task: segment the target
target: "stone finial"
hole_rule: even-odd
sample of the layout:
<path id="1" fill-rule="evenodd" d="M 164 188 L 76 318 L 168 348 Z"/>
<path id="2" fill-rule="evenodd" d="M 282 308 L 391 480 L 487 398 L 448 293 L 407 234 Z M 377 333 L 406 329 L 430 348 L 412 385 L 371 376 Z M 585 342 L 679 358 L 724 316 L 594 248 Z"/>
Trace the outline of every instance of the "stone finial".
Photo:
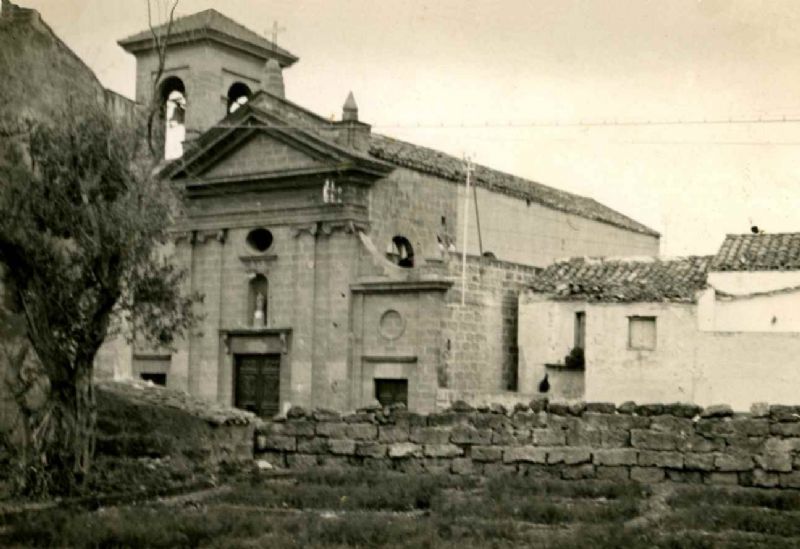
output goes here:
<path id="1" fill-rule="evenodd" d="M 285 99 L 285 89 L 282 74 L 282 70 L 277 60 L 272 58 L 267 61 L 265 65 L 263 78 L 261 84 L 263 90 L 271 94 Z"/>
<path id="2" fill-rule="evenodd" d="M 342 121 L 358 121 L 358 107 L 354 98 L 352 91 L 349 93 L 343 106 Z"/>

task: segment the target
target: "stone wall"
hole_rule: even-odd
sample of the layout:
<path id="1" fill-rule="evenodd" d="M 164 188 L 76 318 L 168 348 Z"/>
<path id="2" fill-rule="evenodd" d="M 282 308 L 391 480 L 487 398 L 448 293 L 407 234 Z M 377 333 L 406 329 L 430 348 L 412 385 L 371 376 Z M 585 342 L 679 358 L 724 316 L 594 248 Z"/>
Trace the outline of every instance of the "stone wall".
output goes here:
<path id="1" fill-rule="evenodd" d="M 256 455 L 278 466 L 300 469 L 322 466 L 359 466 L 372 469 L 463 474 L 490 474 L 509 472 L 573 479 L 633 480 L 648 483 L 667 481 L 769 487 L 800 488 L 800 407 L 756 405 L 749 414 L 734 414 L 728 406 L 712 406 L 705 409 L 689 404 L 626 404 L 588 403 L 563 404 L 537 400 L 509 411 L 499 404 L 476 409 L 462 402 L 455 403 L 448 411 L 424 416 L 407 412 L 404 408 L 387 409 L 367 408 L 345 416 L 328 411 L 307 412 L 298 408 L 291 409 L 286 418 L 265 425 L 256 435 Z"/>

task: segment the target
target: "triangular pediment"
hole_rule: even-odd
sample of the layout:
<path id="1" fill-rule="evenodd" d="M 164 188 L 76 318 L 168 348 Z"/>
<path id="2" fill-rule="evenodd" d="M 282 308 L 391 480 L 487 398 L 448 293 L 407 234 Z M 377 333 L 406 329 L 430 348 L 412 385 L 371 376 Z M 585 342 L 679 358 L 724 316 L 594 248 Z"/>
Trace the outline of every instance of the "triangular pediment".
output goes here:
<path id="1" fill-rule="evenodd" d="M 268 173 L 273 174 L 283 172 L 287 173 L 324 167 L 324 162 L 317 158 L 313 158 L 310 154 L 279 140 L 263 132 L 256 132 L 222 156 L 214 159 L 213 163 L 206 167 L 202 174 L 203 178 L 234 178 L 238 176 L 249 176 Z"/>

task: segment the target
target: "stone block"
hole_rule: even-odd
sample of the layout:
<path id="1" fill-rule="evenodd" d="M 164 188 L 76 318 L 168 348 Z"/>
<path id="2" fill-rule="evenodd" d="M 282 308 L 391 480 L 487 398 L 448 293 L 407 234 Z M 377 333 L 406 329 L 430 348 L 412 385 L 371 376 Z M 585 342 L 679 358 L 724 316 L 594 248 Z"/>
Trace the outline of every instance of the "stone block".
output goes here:
<path id="1" fill-rule="evenodd" d="M 763 454 L 755 456 L 755 461 L 760 467 L 766 471 L 777 472 L 790 472 L 792 469 L 792 457 L 791 453 L 795 444 L 787 440 L 778 438 L 771 438 L 766 440 L 764 447 Z"/>
<path id="2" fill-rule="evenodd" d="M 664 405 L 657 403 L 650 403 L 636 406 L 635 413 L 641 416 L 655 416 L 660 415 L 664 413 Z"/>
<path id="3" fill-rule="evenodd" d="M 786 488 L 800 488 L 800 471 L 795 471 L 788 473 L 779 473 L 779 486 Z"/>
<path id="4" fill-rule="evenodd" d="M 423 453 L 422 446 L 414 443 L 406 442 L 396 442 L 388 446 L 388 454 L 390 458 L 422 457 Z"/>
<path id="5" fill-rule="evenodd" d="M 428 457 L 452 457 L 461 456 L 464 454 L 464 450 L 460 447 L 453 444 L 446 443 L 442 444 L 424 444 L 424 455 Z"/>
<path id="6" fill-rule="evenodd" d="M 356 455 L 362 457 L 381 458 L 386 456 L 387 452 L 387 445 L 375 442 L 363 442 L 361 443 L 356 443 Z"/>
<path id="7" fill-rule="evenodd" d="M 391 443 L 400 442 L 406 442 L 409 440 L 410 432 L 408 426 L 387 425 L 388 426 L 380 426 L 378 432 L 378 440 L 381 442 Z"/>
<path id="8" fill-rule="evenodd" d="M 355 455 L 356 442 L 352 440 L 336 439 L 329 439 L 328 444 L 328 449 L 331 454 L 338 455 Z"/>
<path id="9" fill-rule="evenodd" d="M 546 411 L 550 400 L 546 397 L 539 397 L 530 401 L 529 406 L 530 410 L 537 413 Z"/>
<path id="10" fill-rule="evenodd" d="M 590 412 L 602 414 L 615 414 L 616 410 L 616 406 L 612 403 L 598 402 L 594 402 L 590 403 L 586 403 L 586 412 Z"/>
<path id="11" fill-rule="evenodd" d="M 315 469 L 318 467 L 318 456 L 309 454 L 288 454 L 286 457 L 288 467 L 292 469 L 304 470 Z"/>
<path id="12" fill-rule="evenodd" d="M 547 410 L 549 414 L 562 416 L 567 415 L 571 415 L 569 410 L 570 406 L 568 403 L 560 402 L 549 402 Z"/>
<path id="13" fill-rule="evenodd" d="M 771 420 L 781 422 L 800 422 L 800 411 L 797 406 L 781 405 L 772 405 L 769 409 L 769 416 Z"/>
<path id="14" fill-rule="evenodd" d="M 754 465 L 752 457 L 746 454 L 728 453 L 716 454 L 714 461 L 714 466 L 717 471 L 722 472 L 729 472 L 748 471 L 753 469 Z"/>
<path id="15" fill-rule="evenodd" d="M 630 478 L 635 481 L 647 484 L 660 482 L 664 480 L 665 476 L 665 472 L 663 469 L 654 467 L 632 467 L 630 473 Z"/>
<path id="16" fill-rule="evenodd" d="M 287 436 L 272 435 L 267 437 L 264 443 L 264 448 L 268 450 L 295 451 L 296 449 L 296 438 Z"/>
<path id="17" fill-rule="evenodd" d="M 638 450 L 631 448 L 622 448 L 618 449 L 597 449 L 593 451 L 593 461 L 595 465 L 611 466 L 634 465 L 638 464 Z"/>
<path id="18" fill-rule="evenodd" d="M 367 423 L 352 423 L 347 425 L 346 432 L 347 438 L 357 440 L 373 440 L 377 438 L 378 427 L 376 425 Z"/>
<path id="19" fill-rule="evenodd" d="M 296 421 L 289 421 L 284 424 L 284 434 L 288 436 L 303 436 L 310 437 L 315 435 L 315 425 L 313 421 L 303 420 L 298 420 Z"/>
<path id="20" fill-rule="evenodd" d="M 505 475 L 517 472 L 517 465 L 512 463 L 508 464 L 500 462 L 494 462 L 490 463 L 485 463 L 483 467 L 483 474 L 486 476 L 492 476 Z"/>
<path id="21" fill-rule="evenodd" d="M 783 436 L 788 437 L 796 437 L 800 436 L 800 423 L 794 422 L 784 422 L 782 423 L 775 423 L 771 424 L 770 429 L 771 434 Z"/>
<path id="22" fill-rule="evenodd" d="M 764 402 L 756 402 L 751 405 L 750 410 L 751 415 L 755 418 L 764 418 L 769 416 L 769 404 Z"/>
<path id="23" fill-rule="evenodd" d="M 561 429 L 547 428 L 549 429 L 532 429 L 532 440 L 534 445 L 539 446 L 563 446 L 566 442 L 566 433 Z"/>
<path id="24" fill-rule="evenodd" d="M 501 431 L 507 429 L 511 424 L 511 419 L 504 415 L 497 413 L 482 413 L 473 417 L 472 422 L 473 426 L 479 429 L 488 429 L 496 431 Z"/>
<path id="25" fill-rule="evenodd" d="M 732 435 L 723 437 L 728 445 L 724 450 L 728 452 L 753 454 L 762 452 L 766 437 L 751 437 Z"/>
<path id="26" fill-rule="evenodd" d="M 492 431 L 489 429 L 477 429 L 470 425 L 460 425 L 452 428 L 450 442 L 457 444 L 471 444 L 486 445 L 492 443 Z"/>
<path id="27" fill-rule="evenodd" d="M 730 405 L 724 404 L 718 404 L 706 407 L 700 414 L 700 418 L 714 418 L 731 417 L 734 413 Z"/>
<path id="28" fill-rule="evenodd" d="M 346 423 L 376 423 L 376 415 L 372 412 L 362 411 L 358 412 L 344 416 L 342 420 Z"/>
<path id="29" fill-rule="evenodd" d="M 297 406 L 293 406 L 287 411 L 286 418 L 291 420 L 304 418 L 309 414 L 303 407 Z"/>
<path id="30" fill-rule="evenodd" d="M 698 484 L 703 482 L 702 472 L 697 471 L 688 471 L 667 469 L 666 474 L 668 479 L 673 482 Z"/>
<path id="31" fill-rule="evenodd" d="M 767 436 L 770 432 L 770 428 L 769 421 L 765 419 L 741 418 L 734 417 L 730 422 L 733 435 L 745 437 L 750 437 Z"/>
<path id="32" fill-rule="evenodd" d="M 446 427 L 461 424 L 468 424 L 471 420 L 472 414 L 445 412 L 432 414 L 428 415 L 427 424 L 430 426 Z"/>
<path id="33" fill-rule="evenodd" d="M 680 418 L 669 415 L 652 416 L 651 420 L 650 429 L 658 432 L 678 434 L 683 433 L 690 434 L 694 434 L 694 424 L 691 419 Z"/>
<path id="34" fill-rule="evenodd" d="M 421 444 L 445 444 L 449 443 L 451 431 L 448 429 L 432 427 L 415 427 L 411 429 L 409 439 L 413 442 Z"/>
<path id="35" fill-rule="evenodd" d="M 684 454 L 684 468 L 689 470 L 708 471 L 712 471 L 714 468 L 715 454 L 707 453 L 693 453 L 689 452 Z"/>
<path id="36" fill-rule="evenodd" d="M 647 430 L 637 429 L 631 430 L 631 443 L 634 448 L 649 450 L 675 450 L 679 436 L 671 433 L 664 433 Z"/>
<path id="37" fill-rule="evenodd" d="M 457 400 L 450 405 L 450 411 L 458 413 L 466 413 L 475 411 L 474 407 L 463 400 Z"/>
<path id="38" fill-rule="evenodd" d="M 333 410 L 323 409 L 317 409 L 312 413 L 313 419 L 317 422 L 337 422 L 341 420 L 341 414 Z"/>
<path id="39" fill-rule="evenodd" d="M 632 401 L 626 401 L 617 407 L 617 412 L 621 414 L 625 414 L 627 415 L 634 414 L 638 405 Z"/>
<path id="40" fill-rule="evenodd" d="M 574 402 L 569 404 L 568 410 L 570 415 L 577 416 L 581 416 L 586 409 L 586 403 L 582 402 Z"/>
<path id="41" fill-rule="evenodd" d="M 503 459 L 505 463 L 523 462 L 532 463 L 546 463 L 547 453 L 547 449 L 527 445 L 525 446 L 506 447 L 503 454 Z"/>
<path id="42" fill-rule="evenodd" d="M 595 467 L 591 464 L 584 464 L 582 465 L 565 466 L 561 472 L 561 477 L 566 480 L 571 480 L 594 479 L 596 475 Z"/>
<path id="43" fill-rule="evenodd" d="M 730 435 L 734 435 L 734 426 L 732 421 L 728 418 L 712 418 L 708 419 L 701 419 L 695 423 L 695 433 L 708 437 Z"/>
<path id="44" fill-rule="evenodd" d="M 769 472 L 759 469 L 755 469 L 752 473 L 752 485 L 754 486 L 768 488 L 779 486 L 780 482 L 779 474 Z"/>
<path id="45" fill-rule="evenodd" d="M 543 416 L 539 413 L 527 411 L 525 412 L 515 412 L 511 418 L 511 424 L 518 429 L 529 429 L 545 427 L 546 425 L 543 418 Z"/>
<path id="46" fill-rule="evenodd" d="M 551 448 L 547 454 L 547 464 L 555 464 L 562 463 L 568 465 L 573 465 L 591 462 L 592 453 L 589 448 L 574 448 L 565 447 L 561 448 Z"/>
<path id="47" fill-rule="evenodd" d="M 664 413 L 681 418 L 692 418 L 698 415 L 703 411 L 702 407 L 694 404 L 686 403 L 673 403 L 664 405 Z"/>
<path id="48" fill-rule="evenodd" d="M 392 469 L 394 465 L 392 461 L 383 458 L 363 457 L 363 460 L 361 466 L 363 469 L 373 471 L 379 471 L 383 472 Z"/>
<path id="49" fill-rule="evenodd" d="M 623 466 L 595 466 L 596 476 L 597 480 L 606 480 L 620 482 L 624 482 L 630 480 L 630 472 L 629 467 Z"/>
<path id="50" fill-rule="evenodd" d="M 316 454 L 321 454 L 329 452 L 329 439 L 323 438 L 297 438 L 297 453 Z"/>
<path id="51" fill-rule="evenodd" d="M 643 450 L 639 452 L 638 461 L 639 466 L 648 467 L 654 466 L 658 467 L 676 469 L 682 469 L 684 464 L 684 456 L 680 452 L 668 451 L 663 452 Z"/>
<path id="52" fill-rule="evenodd" d="M 703 453 L 716 451 L 722 449 L 726 444 L 722 438 L 710 439 L 697 435 L 688 435 L 690 436 L 680 438 L 676 442 L 677 450 L 683 452 L 692 452 Z"/>
<path id="53" fill-rule="evenodd" d="M 566 442 L 568 446 L 589 447 L 602 447 L 602 431 L 597 429 L 588 429 L 584 424 L 577 424 L 573 427 L 570 427 L 567 431 Z"/>
<path id="54" fill-rule="evenodd" d="M 494 462 L 502 460 L 503 449 L 496 446 L 484 446 L 476 445 L 471 448 L 471 456 L 474 461 L 487 462 Z"/>
<path id="55" fill-rule="evenodd" d="M 739 484 L 738 474 L 735 472 L 710 472 L 705 478 L 705 482 L 709 484 L 735 486 Z"/>
<path id="56" fill-rule="evenodd" d="M 317 436 L 341 439 L 347 438 L 347 424 L 338 422 L 325 422 L 323 423 L 317 423 L 316 428 L 316 432 Z"/>
<path id="57" fill-rule="evenodd" d="M 514 445 L 523 445 L 531 442 L 531 434 L 530 430 L 524 429 L 516 429 L 512 430 L 498 431 L 492 433 L 492 444 L 497 445 L 509 446 Z"/>
<path id="58" fill-rule="evenodd" d="M 472 460 L 468 458 L 454 458 L 451 463 L 450 471 L 455 474 L 466 475 L 475 473 L 475 467 Z"/>

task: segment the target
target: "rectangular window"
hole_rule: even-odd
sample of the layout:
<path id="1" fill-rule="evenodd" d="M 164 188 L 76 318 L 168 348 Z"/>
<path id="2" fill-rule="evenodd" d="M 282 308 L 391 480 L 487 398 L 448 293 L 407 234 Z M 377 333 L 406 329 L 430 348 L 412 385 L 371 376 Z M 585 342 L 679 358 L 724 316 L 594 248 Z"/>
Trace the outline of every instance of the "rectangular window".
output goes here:
<path id="1" fill-rule="evenodd" d="M 166 382 L 167 374 L 163 373 L 141 373 L 140 378 L 144 381 L 149 381 L 155 384 L 155 385 L 166 386 Z"/>
<path id="2" fill-rule="evenodd" d="M 656 317 L 638 316 L 631 316 L 629 319 L 629 348 L 639 350 L 652 350 L 656 348 L 656 342 L 657 338 L 656 329 Z"/>
<path id="3" fill-rule="evenodd" d="M 575 313 L 574 338 L 574 348 L 585 349 L 585 340 L 586 318 L 585 312 L 581 311 Z"/>
<path id="4" fill-rule="evenodd" d="M 375 385 L 375 397 L 382 406 L 398 403 L 402 403 L 408 406 L 408 383 L 407 379 L 380 379 L 376 378 L 374 381 Z"/>

